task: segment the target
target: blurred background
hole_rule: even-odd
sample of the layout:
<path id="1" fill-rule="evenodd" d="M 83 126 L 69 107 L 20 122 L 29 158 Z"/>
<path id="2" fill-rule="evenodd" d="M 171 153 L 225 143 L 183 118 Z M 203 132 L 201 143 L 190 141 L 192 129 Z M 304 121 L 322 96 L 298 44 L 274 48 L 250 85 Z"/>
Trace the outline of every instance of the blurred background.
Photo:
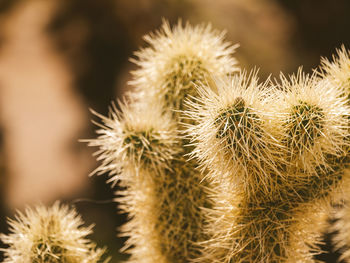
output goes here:
<path id="1" fill-rule="evenodd" d="M 161 24 L 161 19 L 165 18 L 174 23 L 180 18 L 193 24 L 210 21 L 216 29 L 227 30 L 227 40 L 241 45 L 236 54 L 241 66 L 248 69 L 259 68 L 262 80 L 270 75 L 277 77 L 281 71 L 287 74 L 295 72 L 301 64 L 307 72 L 318 66 L 321 56 L 330 57 L 341 44 L 350 47 L 349 21 L 350 1 L 342 0 L 132 0 L 0 0 L 0 232 L 7 233 L 6 217 L 12 217 L 16 210 L 38 203 L 50 204 L 57 199 L 74 204 L 87 224 L 95 223 L 95 233 L 91 238 L 100 246 L 107 246 L 115 263 L 124 257 L 117 252 L 124 240 L 116 237 L 117 227 L 125 221 L 126 216 L 118 213 L 117 205 L 112 202 L 114 189 L 106 183 L 106 176 L 87 176 L 98 165 L 92 155 L 95 150 L 77 140 L 95 137 L 95 128 L 89 120 L 96 118 L 89 112 L 89 108 L 106 115 L 110 104 L 128 89 L 129 72 L 135 67 L 128 60 L 138 48 L 145 45 L 142 39 L 143 35 L 158 28 Z M 338 256 L 328 245 L 323 248 L 329 251 L 319 257 L 326 262 L 334 262 Z"/>

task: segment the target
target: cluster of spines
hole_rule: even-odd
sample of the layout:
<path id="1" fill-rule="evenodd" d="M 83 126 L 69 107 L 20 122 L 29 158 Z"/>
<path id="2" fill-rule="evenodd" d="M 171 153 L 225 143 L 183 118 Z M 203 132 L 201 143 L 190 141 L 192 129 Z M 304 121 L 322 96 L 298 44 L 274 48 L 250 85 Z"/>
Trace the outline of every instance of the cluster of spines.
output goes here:
<path id="1" fill-rule="evenodd" d="M 88 227 L 83 227 L 83 222 L 81 218 L 74 209 L 68 207 L 57 202 L 50 208 L 40 205 L 32 209 L 28 208 L 24 213 L 18 212 L 14 220 L 9 220 L 10 229 L 11 233 L 7 235 L 2 234 L 0 237 L 3 243 L 9 246 L 3 250 L 5 255 L 4 263 L 41 263 L 45 262 L 54 263 L 93 263 L 102 262 L 102 257 L 105 250 L 96 248 L 96 245 L 86 238 L 86 237 L 92 233 L 92 226 Z"/>
<path id="2" fill-rule="evenodd" d="M 161 30 L 144 38 L 150 46 L 136 53 L 137 58 L 132 60 L 140 67 L 133 72 L 133 80 L 129 83 L 136 88 L 129 95 L 131 107 L 123 106 L 120 112 L 111 114 L 109 118 L 101 117 L 104 123 L 99 131 L 100 137 L 90 141 L 90 145 L 101 147 L 97 154 L 103 164 L 97 169 L 97 173 L 109 172 L 114 182 L 119 180 L 124 189 L 117 193 L 121 208 L 129 214 L 129 220 L 122 228 L 122 234 L 129 237 L 124 250 L 132 255 L 128 262 L 186 262 L 199 256 L 195 243 L 208 239 L 203 231 L 204 219 L 202 208 L 209 207 L 211 202 L 206 193 L 207 182 L 201 182 L 202 178 L 196 160 L 190 160 L 185 156 L 190 149 L 183 146 L 187 141 L 184 135 L 183 123 L 187 121 L 179 111 L 186 109 L 184 101 L 197 95 L 195 86 L 202 82 L 207 82 L 212 76 L 223 77 L 236 71 L 236 62 L 232 55 L 236 47 L 223 41 L 224 34 L 211 29 L 211 25 L 191 27 L 188 23 L 183 27 L 181 21 L 173 29 L 165 21 Z M 168 135 L 165 140 L 161 135 Z M 157 105 L 155 110 L 153 105 Z"/>
<path id="3" fill-rule="evenodd" d="M 321 70 L 319 74 L 324 80 L 329 81 L 331 85 L 339 88 L 343 90 L 344 95 L 350 100 L 350 87 L 350 51 L 346 50 L 345 46 L 343 46 L 337 51 L 337 55 L 333 57 L 333 62 L 325 58 L 321 59 Z"/>
<path id="4" fill-rule="evenodd" d="M 133 95 L 150 104 L 157 103 L 161 103 L 166 111 L 171 111 L 177 121 L 183 121 L 179 110 L 185 110 L 184 101 L 192 96 L 197 96 L 194 86 L 204 82 L 210 81 L 212 76 L 223 77 L 237 71 L 236 62 L 232 55 L 237 46 L 224 41 L 225 33 L 212 29 L 211 25 L 199 25 L 194 27 L 187 23 L 183 26 L 181 20 L 172 29 L 166 21 L 163 22 L 162 28 L 158 31 L 144 37 L 149 46 L 135 53 L 137 58 L 131 60 L 140 67 L 132 72 L 133 80 L 129 83 L 136 87 L 137 92 Z"/>
<path id="5" fill-rule="evenodd" d="M 298 75 L 291 77 L 290 81 L 282 77 L 281 85 L 284 90 L 281 110 L 286 116 L 284 123 L 288 153 L 288 160 L 300 169 L 312 174 L 321 167 L 325 170 L 329 169 L 331 165 L 327 159 L 330 155 L 338 157 L 344 155 L 344 148 L 347 144 L 347 128 L 348 124 L 347 119 L 348 111 L 346 98 L 343 95 L 342 89 L 336 86 L 330 85 L 327 81 L 317 78 L 315 74 L 311 76 L 303 74 L 299 71 Z"/>
<path id="6" fill-rule="evenodd" d="M 176 127 L 176 123 L 167 115 L 162 113 L 162 108 L 157 105 L 150 105 L 146 107 L 123 103 L 119 103 L 120 111 L 114 106 L 111 108 L 109 118 L 96 113 L 95 114 L 102 119 L 102 123 L 96 123 L 101 129 L 98 130 L 99 138 L 88 140 L 89 146 L 98 146 L 99 150 L 95 153 L 103 163 L 91 174 L 99 174 L 108 173 L 111 178 L 110 181 L 115 183 L 119 181 L 136 175 L 140 169 L 145 168 L 158 172 L 162 172 L 166 168 L 170 169 L 169 163 L 181 150 L 178 145 L 178 137 Z M 125 177 L 125 170 L 131 171 Z"/>
<path id="7" fill-rule="evenodd" d="M 204 86 L 197 89 L 201 97 L 193 102 L 187 101 L 191 109 L 184 114 L 193 118 L 198 125 L 188 125 L 188 134 L 193 135 L 195 148 L 191 154 L 197 157 L 202 165 L 203 170 L 208 169 L 214 172 L 207 175 L 213 180 L 219 180 L 227 175 L 236 183 L 235 175 L 244 177 L 243 185 L 248 188 L 255 181 L 261 190 L 269 192 L 266 174 L 276 170 L 276 166 L 284 160 L 279 159 L 279 146 L 276 138 L 280 136 L 275 126 L 277 122 L 268 113 L 269 102 L 272 98 L 274 87 L 268 86 L 268 82 L 259 85 L 256 73 L 252 73 L 249 77 L 246 73 L 239 73 L 231 78 L 217 82 L 215 92 Z"/>

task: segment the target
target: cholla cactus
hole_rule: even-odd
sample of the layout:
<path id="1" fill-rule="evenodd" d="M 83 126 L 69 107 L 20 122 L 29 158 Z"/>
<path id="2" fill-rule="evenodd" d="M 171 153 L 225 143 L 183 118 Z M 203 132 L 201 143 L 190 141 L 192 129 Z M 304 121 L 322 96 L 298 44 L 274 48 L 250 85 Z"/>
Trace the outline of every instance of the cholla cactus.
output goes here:
<path id="1" fill-rule="evenodd" d="M 244 72 L 228 80 L 217 82 L 217 93 L 213 92 L 206 87 L 199 88 L 200 97 L 197 102 L 189 102 L 192 109 L 187 112 L 186 116 L 194 116 L 196 125 L 190 126 L 189 133 L 193 135 L 196 147 L 193 153 L 210 172 L 208 176 L 216 185 L 215 205 L 208 215 L 210 223 L 207 230 L 212 239 L 203 243 L 203 253 L 197 262 L 271 262 L 282 256 L 279 248 L 274 249 L 274 245 L 267 243 L 273 240 L 283 242 L 285 238 L 281 226 L 271 224 L 274 220 L 268 220 L 270 216 L 278 211 L 278 206 L 274 212 L 267 204 L 272 201 L 272 187 L 276 182 L 270 175 L 275 170 L 279 147 L 277 138 L 283 136 L 275 126 L 278 122 L 270 116 L 271 101 L 274 88 L 269 86 L 269 82 L 259 85 L 255 72 L 248 77 Z M 262 207 L 264 202 L 266 207 Z"/>
<path id="2" fill-rule="evenodd" d="M 12 233 L 6 235 L 2 234 L 0 238 L 9 247 L 5 249 L 0 249 L 5 252 L 5 259 L 4 263 L 74 263 L 93 263 L 102 262 L 101 259 L 105 249 L 96 249 L 96 245 L 87 239 L 86 236 L 92 233 L 92 226 L 88 227 L 83 227 L 83 222 L 81 218 L 75 210 L 71 210 L 67 207 L 56 202 L 52 207 L 48 208 L 42 206 L 38 206 L 34 209 L 28 208 L 24 213 L 18 212 L 15 220 L 9 220 L 10 229 Z"/>
<path id="3" fill-rule="evenodd" d="M 289 80 L 283 76 L 278 91 L 268 83 L 259 86 L 255 74 L 248 80 L 244 73 L 224 82 L 219 82 L 216 93 L 209 91 L 207 87 L 199 88 L 200 97 L 197 102 L 189 102 L 192 108 L 186 115 L 195 117 L 197 125 L 190 125 L 189 132 L 193 135 L 196 147 L 193 153 L 210 172 L 208 177 L 217 183 L 213 209 L 208 214 L 208 218 L 211 222 L 207 230 L 213 236 L 211 240 L 203 243 L 203 255 L 197 262 L 313 262 L 313 254 L 318 253 L 316 245 L 319 241 L 321 231 L 325 226 L 327 215 L 330 210 L 330 200 L 340 185 L 344 168 L 334 163 L 334 159 L 344 155 L 344 149 L 348 144 L 347 140 L 348 118 L 350 112 L 346 99 L 342 94 L 342 90 L 317 77 L 305 75 L 299 72 L 297 76 L 292 76 Z"/>
<path id="4" fill-rule="evenodd" d="M 121 203 L 121 208 L 129 214 L 130 220 L 122 229 L 124 235 L 129 237 L 124 249 L 131 254 L 129 262 L 165 262 L 187 262 L 199 255 L 194 243 L 208 239 L 203 231 L 204 219 L 202 208 L 211 206 L 205 190 L 206 182 L 199 183 L 202 179 L 195 160 L 187 160 L 186 154 L 190 149 L 183 146 L 187 142 L 182 123 L 188 121 L 181 116 L 180 110 L 185 109 L 184 100 L 196 95 L 195 85 L 201 82 L 210 82 L 210 76 L 223 77 L 236 71 L 235 61 L 231 56 L 236 47 L 223 41 L 224 34 L 213 30 L 208 26 L 182 26 L 181 22 L 172 29 L 165 21 L 161 30 L 144 38 L 150 46 L 136 53 L 137 59 L 133 60 L 140 68 L 133 72 L 134 79 L 130 82 L 136 90 L 128 94 L 131 106 L 122 106 L 121 113 L 111 112 L 111 118 L 102 117 L 104 124 L 99 132 L 101 137 L 90 141 L 90 145 L 101 147 L 97 153 L 103 164 L 98 168 L 98 172 L 109 171 L 113 181 L 120 181 L 125 190 L 118 192 L 118 199 Z"/>
<path id="5" fill-rule="evenodd" d="M 136 53 L 136 59 L 131 60 L 140 67 L 133 73 L 133 79 L 130 83 L 136 89 L 127 96 L 129 105 L 122 104 L 120 112 L 114 109 L 109 118 L 100 116 L 103 121 L 98 138 L 90 141 L 90 145 L 101 147 L 97 154 L 102 162 L 96 173 L 109 172 L 112 182 L 119 181 L 123 188 L 117 195 L 123 210 L 129 213 L 130 220 L 122 229 L 124 235 L 129 237 L 124 249 L 131 254 L 129 262 L 199 262 L 203 263 L 290 262 L 314 262 L 313 256 L 320 252 L 318 245 L 332 202 L 348 182 L 344 173 L 348 160 L 349 102 L 349 54 L 344 48 L 338 52 L 339 58 L 333 63 L 323 60 L 323 69 L 311 75 L 303 74 L 301 70 L 294 76 L 288 78 L 282 75 L 280 82 L 274 84 L 269 80 L 260 85 L 255 71 L 248 75 L 243 72 L 233 75 L 237 70 L 232 54 L 236 46 L 223 42 L 223 34 L 212 30 L 210 26 L 182 26 L 180 21 L 173 29 L 165 22 L 161 30 L 144 38 L 150 46 Z"/>

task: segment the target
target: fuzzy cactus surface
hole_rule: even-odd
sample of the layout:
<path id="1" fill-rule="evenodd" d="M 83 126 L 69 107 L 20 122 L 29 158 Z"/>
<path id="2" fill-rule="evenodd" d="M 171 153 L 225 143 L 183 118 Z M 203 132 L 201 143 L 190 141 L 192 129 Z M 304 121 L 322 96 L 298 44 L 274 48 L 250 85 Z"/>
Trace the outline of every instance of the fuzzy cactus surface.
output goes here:
<path id="1" fill-rule="evenodd" d="M 212 77 L 223 77 L 237 71 L 236 62 L 232 55 L 236 47 L 224 41 L 224 33 L 212 29 L 210 25 L 192 26 L 188 24 L 183 26 L 181 21 L 172 29 L 166 21 L 160 30 L 144 37 L 149 46 L 135 53 L 136 57 L 132 60 L 138 67 L 133 73 L 133 79 L 130 83 L 135 89 L 126 95 L 129 107 L 123 104 L 120 111 L 112 111 L 110 118 L 102 117 L 103 124 L 98 138 L 90 141 L 90 145 L 100 147 L 97 153 L 103 164 L 97 169 L 97 173 L 109 172 L 113 181 L 119 181 L 123 189 L 116 194 L 123 210 L 129 214 L 129 220 L 122 228 L 122 235 L 129 237 L 123 250 L 132 255 L 127 262 L 165 262 L 187 262 L 199 256 L 198 243 L 208 239 L 207 234 L 203 231 L 205 220 L 203 209 L 210 207 L 212 202 L 207 193 L 207 183 L 202 178 L 197 161 L 188 157 L 190 147 L 184 147 L 190 142 L 183 125 L 194 120 L 182 116 L 181 110 L 186 110 L 185 100 L 197 97 L 196 86 L 203 82 L 210 83 Z"/>
<path id="2" fill-rule="evenodd" d="M 5 258 L 4 263 L 86 263 L 105 263 L 109 260 L 103 261 L 101 259 L 106 249 L 96 248 L 96 244 L 86 238 L 92 233 L 92 226 L 84 227 L 83 222 L 81 218 L 74 209 L 71 209 L 67 206 L 57 202 L 51 207 L 47 207 L 39 205 L 33 209 L 28 207 L 24 213 L 18 212 L 15 218 L 8 221 L 10 226 L 10 232 L 8 235 L 0 234 L 1 241 L 9 247 L 1 250 L 4 252 Z"/>
<path id="3" fill-rule="evenodd" d="M 190 110 L 186 112 L 186 116 L 193 116 L 196 120 L 194 125 L 188 125 L 188 133 L 192 135 L 195 148 L 192 153 L 209 172 L 206 177 L 215 183 L 214 205 L 207 215 L 209 224 L 206 230 L 213 238 L 201 244 L 203 253 L 196 262 L 314 262 L 314 255 L 320 252 L 318 245 L 321 240 L 321 235 L 327 225 L 327 217 L 332 210 L 332 202 L 338 198 L 343 186 L 347 184 L 345 173 L 346 164 L 336 161 L 347 154 L 349 119 L 350 109 L 342 88 L 333 85 L 316 74 L 308 75 L 299 71 L 297 75 L 286 77 L 282 75 L 279 83 L 266 82 L 260 85 L 255 73 L 247 74 L 243 72 L 224 81 L 217 81 L 217 93 L 205 86 L 198 87 L 200 96 L 195 102 L 189 102 Z"/>
<path id="4" fill-rule="evenodd" d="M 111 182 L 119 182 L 123 189 L 116 194 L 121 207 L 129 216 L 129 220 L 122 228 L 122 235 L 129 237 L 123 250 L 131 255 L 128 262 L 147 262 L 249 263 L 316 262 L 315 255 L 320 253 L 321 236 L 328 225 L 327 220 L 335 202 L 342 202 L 349 183 L 348 169 L 350 103 L 349 52 L 342 46 L 333 62 L 323 59 L 320 68 L 307 75 L 300 68 L 296 74 L 289 76 L 281 75 L 279 79 L 260 82 L 256 70 L 249 73 L 236 67 L 236 62 L 232 55 L 236 47 L 223 40 L 225 34 L 214 30 L 209 26 L 183 26 L 181 22 L 172 28 L 165 21 L 161 29 L 144 37 L 149 46 L 141 49 L 132 60 L 139 67 L 132 73 L 133 79 L 129 82 L 134 89 L 126 95 L 125 101 L 119 105 L 121 109 L 112 109 L 109 117 L 99 116 L 102 120 L 97 138 L 89 141 L 89 145 L 100 147 L 96 154 L 101 162 L 95 173 L 109 173 Z M 336 244 L 344 245 L 345 238 L 339 237 Z"/>

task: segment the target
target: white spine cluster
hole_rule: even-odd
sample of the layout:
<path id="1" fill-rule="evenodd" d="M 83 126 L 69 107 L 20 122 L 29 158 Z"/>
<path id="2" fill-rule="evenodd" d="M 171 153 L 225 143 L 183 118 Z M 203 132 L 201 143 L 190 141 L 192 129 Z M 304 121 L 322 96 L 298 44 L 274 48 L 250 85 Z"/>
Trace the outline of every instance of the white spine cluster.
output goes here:
<path id="1" fill-rule="evenodd" d="M 337 50 L 337 55 L 333 57 L 333 61 L 330 61 L 324 57 L 321 61 L 321 69 L 320 76 L 329 81 L 330 81 L 333 86 L 339 88 L 343 89 L 344 93 L 349 97 L 350 89 L 350 51 L 346 50 L 345 46 L 343 46 Z"/>
<path id="2" fill-rule="evenodd" d="M 223 77 L 237 71 L 236 61 L 232 56 L 237 46 L 228 42 L 224 42 L 225 33 L 212 29 L 211 25 L 201 25 L 193 27 L 188 22 L 184 27 L 181 21 L 173 28 L 164 20 L 161 30 L 143 37 L 149 46 L 135 53 L 137 58 L 131 60 L 140 67 L 132 73 L 134 77 L 130 84 L 136 87 L 137 91 L 133 94 L 143 101 L 150 103 L 163 104 L 167 111 L 183 109 L 184 100 L 190 96 L 196 96 L 196 91 L 194 85 L 204 82 L 209 81 L 212 76 L 219 77 Z M 179 119 L 179 114 L 175 117 Z"/>
<path id="3" fill-rule="evenodd" d="M 92 226 L 87 227 L 83 227 L 83 222 L 81 218 L 75 210 L 70 209 L 66 206 L 56 202 L 52 207 L 48 208 L 42 206 L 38 206 L 34 209 L 28 208 L 24 213 L 18 212 L 14 220 L 10 219 L 9 222 L 11 233 L 7 235 L 1 234 L 0 239 L 9 247 L 5 249 L 1 249 L 5 254 L 5 258 L 4 263 L 77 263 L 95 263 L 102 262 L 101 258 L 104 253 L 104 249 L 98 249 L 95 244 L 90 241 L 86 237 L 92 233 Z"/>
<path id="4" fill-rule="evenodd" d="M 331 165 L 326 158 L 330 155 L 338 157 L 344 155 L 344 148 L 348 142 L 343 138 L 346 138 L 348 132 L 346 128 L 348 125 L 346 116 L 348 115 L 347 101 L 341 88 L 328 83 L 328 81 L 319 79 L 315 75 L 311 76 L 305 75 L 300 70 L 297 76 L 292 76 L 289 81 L 282 75 L 281 87 L 284 91 L 280 107 L 280 111 L 285 116 L 283 125 L 288 153 L 287 160 L 293 163 L 291 167 L 295 166 L 299 169 L 303 170 L 307 174 L 312 174 L 320 168 L 329 169 Z"/>

